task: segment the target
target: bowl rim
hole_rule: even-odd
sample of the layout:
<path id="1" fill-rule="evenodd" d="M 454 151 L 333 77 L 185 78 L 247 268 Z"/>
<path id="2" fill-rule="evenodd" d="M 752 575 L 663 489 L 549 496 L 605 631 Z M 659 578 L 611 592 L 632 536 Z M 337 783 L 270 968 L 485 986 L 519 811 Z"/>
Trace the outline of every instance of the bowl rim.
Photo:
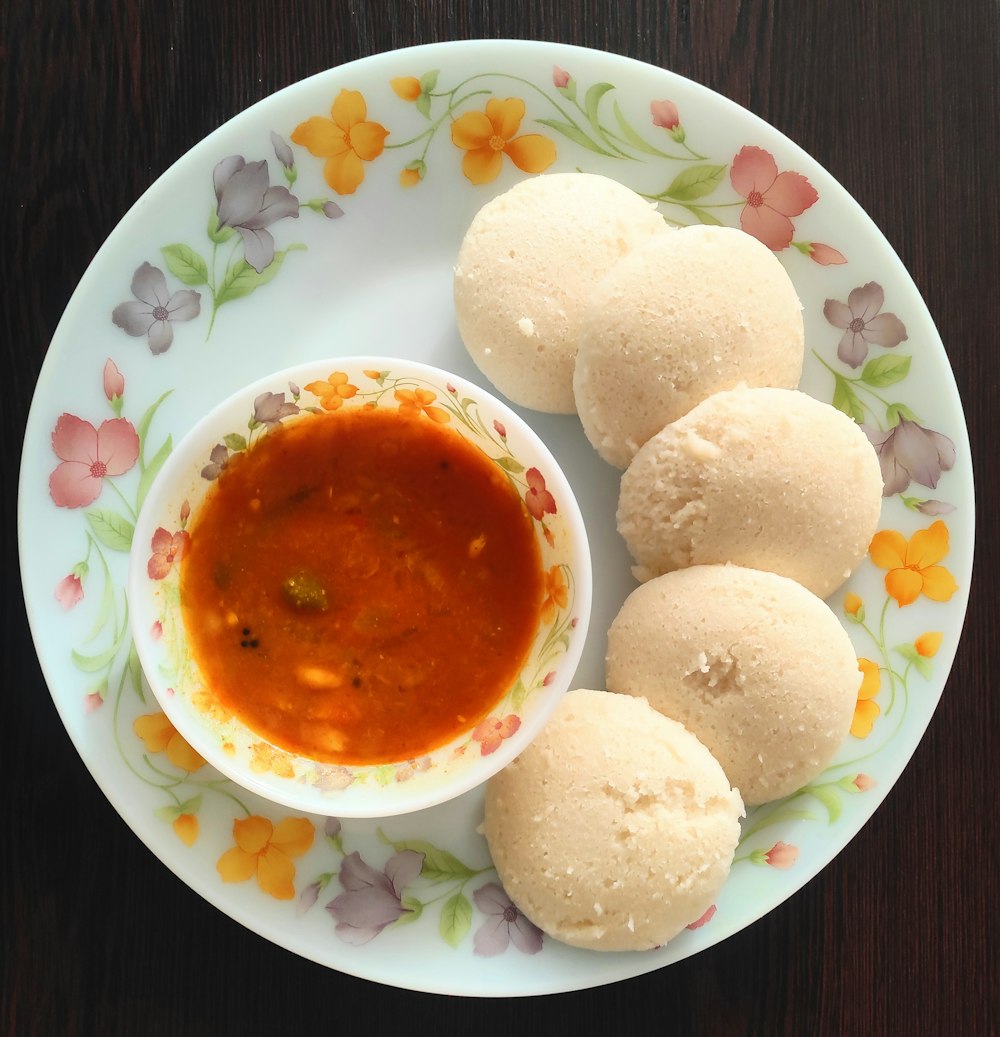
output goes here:
<path id="1" fill-rule="evenodd" d="M 172 726 L 207 763 L 242 788 L 274 803 L 324 816 L 376 818 L 401 815 L 443 804 L 483 784 L 532 743 L 565 692 L 571 688 L 586 643 L 592 609 L 593 589 L 592 559 L 586 525 L 570 481 L 540 434 L 493 391 L 445 368 L 400 357 L 364 353 L 355 355 L 322 357 L 275 370 L 240 387 L 217 402 L 178 441 L 150 485 L 136 521 L 127 574 L 130 631 L 145 681 Z M 136 546 L 149 543 L 172 493 L 208 455 L 222 418 L 238 409 L 241 419 L 256 396 L 292 382 L 299 386 L 308 380 L 327 377 L 330 370 L 360 372 L 367 368 L 439 384 L 489 408 L 489 416 L 505 424 L 505 437 L 514 429 L 520 446 L 531 450 L 533 465 L 544 467 L 546 486 L 558 498 L 561 522 L 568 534 L 565 554 L 572 566 L 574 598 L 573 621 L 564 651 L 555 664 L 558 674 L 550 683 L 532 690 L 532 706 L 517 730 L 489 755 L 479 756 L 428 788 L 419 783 L 363 781 L 364 794 L 354 788 L 323 790 L 301 780 L 268 781 L 269 774 L 257 775 L 195 726 L 191 708 L 160 679 L 155 655 L 145 551 Z M 454 745 L 455 739 L 425 754 L 436 754 Z M 357 766 L 365 771 L 383 765 Z M 304 761 L 310 758 L 291 754 Z"/>

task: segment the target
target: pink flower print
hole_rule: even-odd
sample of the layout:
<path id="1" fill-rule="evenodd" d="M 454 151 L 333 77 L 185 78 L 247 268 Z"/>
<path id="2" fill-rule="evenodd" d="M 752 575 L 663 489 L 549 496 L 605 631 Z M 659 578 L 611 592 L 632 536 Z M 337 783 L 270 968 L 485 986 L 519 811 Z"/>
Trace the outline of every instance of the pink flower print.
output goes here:
<path id="1" fill-rule="evenodd" d="M 498 420 L 494 419 L 493 424 L 495 430 L 501 438 L 501 439 L 506 440 L 507 436 L 505 425 Z"/>
<path id="2" fill-rule="evenodd" d="M 57 584 L 54 597 L 65 611 L 74 607 L 84 596 L 82 581 L 79 575 L 74 571 L 67 575 Z"/>
<path id="3" fill-rule="evenodd" d="M 772 848 L 761 855 L 763 863 L 780 870 L 790 869 L 797 861 L 799 854 L 799 847 L 778 840 Z"/>
<path id="4" fill-rule="evenodd" d="M 412 910 L 402 905 L 402 895 L 407 885 L 420 875 L 425 854 L 412 850 L 403 850 L 389 859 L 383 872 L 377 871 L 365 862 L 356 851 L 344 857 L 339 874 L 339 879 L 344 891 L 327 905 L 326 910 L 337 923 L 335 931 L 342 940 L 353 945 L 366 944 L 388 926 Z"/>
<path id="5" fill-rule="evenodd" d="M 817 242 L 809 242 L 807 245 L 807 253 L 810 259 L 822 266 L 833 265 L 840 265 L 846 263 L 847 261 L 843 254 L 833 247 L 823 243 Z"/>
<path id="6" fill-rule="evenodd" d="M 677 106 L 671 100 L 655 100 L 649 105 L 653 124 L 667 130 L 674 130 L 680 123 L 680 118 Z"/>
<path id="7" fill-rule="evenodd" d="M 790 217 L 799 215 L 817 201 L 818 194 L 806 178 L 797 172 L 779 172 L 773 156 L 759 147 L 746 146 L 734 157 L 729 175 L 734 190 L 747 200 L 740 214 L 741 228 L 759 240 L 773 251 L 780 251 L 791 243 L 794 230 Z"/>
<path id="8" fill-rule="evenodd" d="M 473 901 L 487 919 L 474 935 L 474 953 L 481 956 L 490 957 L 503 953 L 511 944 L 522 953 L 534 954 L 542 949 L 543 939 L 541 930 L 530 921 L 513 903 L 499 884 L 490 882 L 473 892 Z"/>
<path id="9" fill-rule="evenodd" d="M 99 691 L 93 691 L 84 696 L 84 711 L 89 714 L 94 712 L 104 704 L 104 699 Z"/>
<path id="10" fill-rule="evenodd" d="M 123 397 L 125 385 L 124 378 L 115 363 L 109 358 L 106 362 L 103 372 L 103 386 L 106 397 L 113 405 Z"/>
<path id="11" fill-rule="evenodd" d="M 861 427 L 874 447 L 878 456 L 883 480 L 883 496 L 888 497 L 906 490 L 912 480 L 930 488 L 935 488 L 943 471 L 952 469 L 956 459 L 955 444 L 948 437 L 902 417 L 897 425 L 886 431 L 862 424 Z"/>
<path id="12" fill-rule="evenodd" d="M 695 930 L 707 924 L 716 914 L 717 908 L 714 903 L 697 919 L 686 926 L 687 930 Z"/>
<path id="13" fill-rule="evenodd" d="M 834 327 L 845 330 L 838 347 L 838 359 L 856 369 L 866 358 L 871 344 L 889 348 L 894 347 L 907 339 L 906 327 L 894 313 L 880 313 L 884 300 L 884 291 L 878 283 L 871 282 L 851 290 L 847 303 L 828 298 L 824 305 L 824 316 Z"/>
<path id="14" fill-rule="evenodd" d="M 859 792 L 866 792 L 877 786 L 877 782 L 867 774 L 860 773 L 855 776 L 853 783 Z"/>
<path id="15" fill-rule="evenodd" d="M 557 510 L 556 503 L 551 493 L 547 491 L 544 477 L 537 468 L 532 467 L 527 470 L 526 479 L 528 486 L 525 496 L 525 503 L 530 514 L 540 522 L 546 513 L 555 514 Z"/>
<path id="16" fill-rule="evenodd" d="M 200 314 L 200 293 L 189 290 L 183 290 L 170 294 L 163 271 L 145 261 L 135 272 L 131 285 L 135 300 L 121 303 L 112 312 L 112 322 L 132 337 L 147 336 L 150 350 L 155 356 L 170 349 L 173 339 L 173 329 L 172 322 L 193 320 Z"/>
<path id="17" fill-rule="evenodd" d="M 553 65 L 552 74 L 553 85 L 559 89 L 563 89 L 567 87 L 571 79 L 570 74 L 558 65 Z"/>
<path id="18" fill-rule="evenodd" d="M 490 755 L 499 748 L 503 740 L 512 736 L 519 729 L 521 722 L 519 717 L 513 713 L 502 718 L 492 715 L 485 718 L 477 725 L 473 732 L 472 739 L 479 742 L 482 756 Z"/>
<path id="19" fill-rule="evenodd" d="M 181 561 L 191 536 L 185 531 L 180 531 L 172 534 L 162 527 L 158 527 L 151 539 L 152 554 L 147 562 L 147 574 L 152 579 L 160 580 L 166 577 L 171 570 L 174 563 Z"/>
<path id="20" fill-rule="evenodd" d="M 52 448 L 62 463 L 51 473 L 49 481 L 50 495 L 57 506 L 73 508 L 88 506 L 100 495 L 105 477 L 124 474 L 135 465 L 139 451 L 139 439 L 132 424 L 124 418 L 107 419 L 96 429 L 91 423 L 65 412 L 57 421 L 52 434 Z"/>

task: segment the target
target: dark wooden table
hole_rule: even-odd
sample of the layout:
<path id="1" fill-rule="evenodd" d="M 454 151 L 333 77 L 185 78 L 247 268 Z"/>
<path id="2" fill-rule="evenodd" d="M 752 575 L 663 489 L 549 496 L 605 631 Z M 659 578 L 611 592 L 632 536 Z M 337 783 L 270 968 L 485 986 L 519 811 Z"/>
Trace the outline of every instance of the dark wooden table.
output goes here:
<path id="1" fill-rule="evenodd" d="M 405 1030 L 423 1021 L 437 1033 L 516 1033 L 539 1020 L 547 1033 L 987 1034 L 1000 1032 L 996 928 L 1000 915 L 995 747 L 1000 739 L 992 662 L 1000 620 L 997 605 L 997 391 L 1000 386 L 998 119 L 1000 108 L 1000 10 L 994 0 L 844 0 L 836 5 L 785 0 L 632 0 L 628 3 L 419 0 L 243 0 L 229 4 L 124 0 L 9 0 L 0 7 L 0 291 L 3 542 L 2 740 L 0 1030 L 6 1034 L 243 1034 Z M 977 469 L 979 540 L 976 576 L 964 639 L 940 706 L 908 769 L 874 819 L 818 878 L 762 921 L 711 950 L 667 969 L 608 988 L 544 998 L 483 1003 L 400 991 L 334 973 L 264 941 L 202 900 L 150 854 L 105 800 L 63 731 L 31 648 L 18 579 L 15 523 L 17 459 L 35 379 L 59 316 L 96 250 L 128 207 L 172 163 L 223 121 L 289 83 L 347 60 L 416 42 L 502 36 L 549 39 L 614 51 L 677 71 L 746 106 L 794 139 L 831 172 L 874 218 L 909 269 L 941 331 L 964 401 Z"/>

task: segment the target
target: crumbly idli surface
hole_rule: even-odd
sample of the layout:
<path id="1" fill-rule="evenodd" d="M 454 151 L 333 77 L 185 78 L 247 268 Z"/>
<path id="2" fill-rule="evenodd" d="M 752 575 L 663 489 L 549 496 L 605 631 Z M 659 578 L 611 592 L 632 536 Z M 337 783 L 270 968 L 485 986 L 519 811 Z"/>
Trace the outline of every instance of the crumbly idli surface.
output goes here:
<path id="1" fill-rule="evenodd" d="M 598 281 L 613 264 L 654 234 L 671 233 L 653 206 L 634 192 L 609 178 L 593 174 L 567 173 L 529 177 L 485 204 L 476 214 L 461 243 L 454 279 L 454 301 L 460 335 L 472 359 L 494 387 L 515 403 L 545 412 L 568 413 L 574 412 L 573 372 L 582 312 Z"/>
<path id="2" fill-rule="evenodd" d="M 728 227 L 693 226 L 650 238 L 615 265 L 598 284 L 584 312 L 574 373 L 574 397 L 586 436 L 605 461 L 624 469 L 644 442 L 714 392 L 743 385 L 791 388 L 797 387 L 802 371 L 804 347 L 802 307 L 790 278 L 775 254 L 750 234 Z"/>
<path id="3" fill-rule="evenodd" d="M 728 562 L 789 576 L 823 598 L 839 588 L 864 557 L 880 518 L 883 484 L 877 455 L 861 428 L 842 412 L 797 390 L 743 387 L 713 394 L 647 441 L 622 475 L 617 516 L 618 528 L 634 560 L 633 572 L 640 581 L 688 566 Z"/>
<path id="4" fill-rule="evenodd" d="M 850 731 L 860 680 L 857 659 L 849 637 L 827 604 L 792 580 L 774 574 L 732 566 L 698 566 L 666 574 L 638 587 L 626 600 L 609 630 L 606 671 L 609 690 L 639 697 L 695 734 L 711 751 L 748 806 L 788 796 L 817 776 L 829 763 Z"/>
<path id="5" fill-rule="evenodd" d="M 743 805 L 718 762 L 694 735 L 638 698 L 579 688 L 566 694 L 542 732 L 526 750 L 487 784 L 483 829 L 503 888 L 524 914 L 548 935 L 574 946 L 607 951 L 650 949 L 665 943 L 709 909 L 728 875 L 739 837 Z"/>

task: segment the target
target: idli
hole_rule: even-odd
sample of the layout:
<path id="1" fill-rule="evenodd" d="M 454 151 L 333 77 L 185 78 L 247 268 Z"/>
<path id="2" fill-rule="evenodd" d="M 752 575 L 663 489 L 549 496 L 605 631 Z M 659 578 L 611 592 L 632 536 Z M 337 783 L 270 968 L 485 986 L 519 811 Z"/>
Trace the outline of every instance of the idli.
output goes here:
<path id="1" fill-rule="evenodd" d="M 542 412 L 573 413 L 573 370 L 582 312 L 598 281 L 616 261 L 656 233 L 671 233 L 653 205 L 621 184 L 598 174 L 547 174 L 523 180 L 479 209 L 462 240 L 454 276 L 454 300 L 459 332 L 472 360 L 496 388 L 513 402 Z"/>
<path id="2" fill-rule="evenodd" d="M 566 694 L 534 743 L 487 784 L 483 829 L 501 884 L 519 909 L 546 934 L 574 946 L 605 951 L 642 950 L 662 945 L 709 910 L 728 875 L 739 838 L 743 804 L 718 763 L 694 735 L 638 698 L 579 688 Z"/>
<path id="3" fill-rule="evenodd" d="M 640 581 L 690 565 L 730 562 L 791 577 L 822 598 L 837 590 L 864 557 L 879 520 L 883 486 L 877 454 L 861 428 L 844 413 L 797 390 L 743 387 L 713 394 L 643 444 L 621 478 L 617 524 L 635 563 L 632 571 Z"/>
<path id="4" fill-rule="evenodd" d="M 712 753 L 749 806 L 790 795 L 818 775 L 827 766 L 850 730 L 860 682 L 857 657 L 847 634 L 827 604 L 788 577 L 729 565 L 695 566 L 664 575 L 640 586 L 629 595 L 609 629 L 606 677 L 609 690 L 639 697 L 692 732 Z"/>
<path id="5" fill-rule="evenodd" d="M 774 253 L 752 236 L 738 229 L 713 226 L 693 226 L 649 238 L 614 265 L 597 285 L 583 314 L 573 384 L 576 407 L 587 437 L 604 461 L 624 469 L 644 442 L 716 391 L 747 385 L 796 388 L 802 372 L 804 348 L 802 308 L 792 281 Z"/>

